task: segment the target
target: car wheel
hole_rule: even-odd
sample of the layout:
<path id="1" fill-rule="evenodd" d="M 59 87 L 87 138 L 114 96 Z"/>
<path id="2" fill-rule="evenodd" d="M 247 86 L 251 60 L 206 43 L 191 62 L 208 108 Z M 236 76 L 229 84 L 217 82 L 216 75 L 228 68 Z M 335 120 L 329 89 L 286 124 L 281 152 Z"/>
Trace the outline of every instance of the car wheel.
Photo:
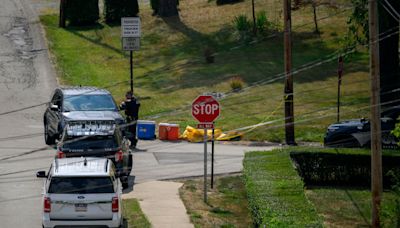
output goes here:
<path id="1" fill-rule="evenodd" d="M 122 223 L 119 228 L 128 228 L 128 223 L 127 219 L 123 218 L 122 221 L 123 219 Z"/>
<path id="2" fill-rule="evenodd" d="M 55 144 L 55 138 L 54 136 L 50 134 L 49 127 L 46 121 L 44 128 L 44 132 L 45 142 L 47 145 L 51 145 Z"/>

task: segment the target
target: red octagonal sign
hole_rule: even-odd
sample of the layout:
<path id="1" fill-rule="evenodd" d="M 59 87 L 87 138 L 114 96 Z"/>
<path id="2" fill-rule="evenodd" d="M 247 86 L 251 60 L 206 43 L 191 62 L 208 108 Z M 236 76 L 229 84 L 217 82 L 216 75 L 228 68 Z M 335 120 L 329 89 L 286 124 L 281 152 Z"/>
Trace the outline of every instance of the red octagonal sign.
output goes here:
<path id="1" fill-rule="evenodd" d="M 219 103 L 213 96 L 207 95 L 197 97 L 193 102 L 192 105 L 192 116 L 200 122 L 203 123 L 212 123 L 219 116 L 220 112 L 220 107 Z"/>

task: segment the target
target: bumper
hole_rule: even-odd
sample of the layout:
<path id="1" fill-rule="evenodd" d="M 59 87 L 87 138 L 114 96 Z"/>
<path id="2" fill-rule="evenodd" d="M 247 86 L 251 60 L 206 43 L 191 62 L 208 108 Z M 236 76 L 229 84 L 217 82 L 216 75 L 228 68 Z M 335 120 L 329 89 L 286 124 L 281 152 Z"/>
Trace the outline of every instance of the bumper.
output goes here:
<path id="1" fill-rule="evenodd" d="M 43 215 L 42 223 L 44 228 L 53 228 L 59 226 L 63 227 L 84 226 L 101 226 L 113 228 L 117 228 L 121 226 L 122 222 L 122 218 L 120 214 L 116 213 L 114 213 L 113 218 L 110 220 L 50 220 L 48 212 Z"/>

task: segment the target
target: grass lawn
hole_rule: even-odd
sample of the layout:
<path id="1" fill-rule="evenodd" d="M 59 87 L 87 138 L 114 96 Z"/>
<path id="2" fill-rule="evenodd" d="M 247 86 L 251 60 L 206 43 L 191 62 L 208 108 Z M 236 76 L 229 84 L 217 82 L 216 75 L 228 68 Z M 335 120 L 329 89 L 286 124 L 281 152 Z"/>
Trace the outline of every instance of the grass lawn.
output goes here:
<path id="1" fill-rule="evenodd" d="M 165 19 L 151 16 L 152 11 L 148 5 L 141 5 L 140 13 L 142 24 L 141 50 L 134 53 L 134 88 L 142 103 L 140 115 L 141 119 L 154 119 L 160 122 L 169 122 L 181 124 L 181 129 L 195 123 L 190 113 L 190 105 L 195 97 L 205 92 L 219 92 L 229 95 L 220 101 L 223 109 L 216 125 L 226 131 L 262 122 L 274 120 L 272 124 L 253 129 L 245 134 L 246 140 L 266 140 L 279 142 L 284 140 L 283 117 L 283 77 L 278 77 L 283 71 L 283 39 L 281 33 L 272 38 L 256 37 L 257 42 L 249 44 L 240 40 L 232 22 L 235 16 L 242 14 L 251 15 L 251 1 L 245 1 L 235 4 L 216 6 L 215 1 L 193 0 L 180 0 L 180 18 L 171 18 Z M 120 27 L 100 23 L 94 26 L 58 28 L 58 15 L 46 12 L 40 19 L 45 28 L 50 50 L 54 57 L 61 83 L 71 85 L 87 85 L 105 87 L 110 90 L 118 102 L 122 101 L 124 93 L 129 89 L 129 57 L 127 52 L 121 52 Z M 337 66 L 335 54 L 333 60 L 297 73 L 294 77 L 296 131 L 297 141 L 322 141 L 326 127 L 336 120 Z M 346 21 L 350 11 L 343 11 L 346 6 L 340 5 L 336 8 L 323 5 L 318 8 L 318 17 L 326 19 L 319 21 L 320 35 L 313 34 L 312 11 L 309 6 L 293 12 L 293 67 L 297 68 L 309 62 L 325 60 L 327 56 L 339 50 L 347 30 Z M 367 116 L 368 109 L 360 109 L 369 105 L 369 92 L 368 61 L 366 52 L 362 50 L 350 58 L 346 58 L 342 86 L 342 118 L 353 118 Z M 277 0 L 259 0 L 256 4 L 256 11 L 266 11 L 269 20 L 282 30 L 282 3 Z M 229 84 L 230 79 L 236 75 L 243 79 L 247 89 L 238 93 L 232 93 Z M 213 64 L 205 63 L 203 53 L 208 46 L 218 53 Z M 349 3 L 344 0 L 338 3 Z"/>
<path id="2" fill-rule="evenodd" d="M 247 199 L 242 176 L 215 176 L 215 182 L 214 189 L 210 189 L 208 193 L 208 202 L 206 205 L 203 201 L 203 182 L 201 178 L 190 180 L 186 180 L 180 190 L 180 194 L 193 224 L 197 227 L 248 227 L 252 227 L 252 219 L 247 204 Z"/>
<path id="3" fill-rule="evenodd" d="M 370 227 L 371 221 L 371 193 L 369 190 L 355 189 L 346 189 L 321 187 L 321 188 L 306 189 L 306 197 L 314 204 L 317 211 L 324 218 L 324 227 Z M 395 194 L 385 191 L 383 194 L 383 199 L 382 203 L 383 207 L 383 211 L 381 219 L 382 221 L 382 227 L 396 227 L 397 222 L 396 219 L 398 219 L 395 214 Z"/>
<path id="4" fill-rule="evenodd" d="M 125 219 L 126 219 L 128 223 L 128 227 L 126 228 L 149 228 L 152 226 L 151 225 L 141 210 L 138 201 L 135 199 L 126 199 L 128 200 L 123 200 L 123 207 L 124 211 L 123 215 Z"/>
<path id="5" fill-rule="evenodd" d="M 367 154 L 368 150 L 334 149 L 315 149 L 290 147 L 291 148 L 262 152 L 251 152 L 246 154 L 244 162 L 244 174 L 249 203 L 255 221 L 259 224 L 264 224 L 271 227 L 369 227 L 371 219 L 371 192 L 367 189 L 359 189 L 348 187 L 320 187 L 312 186 L 305 189 L 304 184 L 294 168 L 288 153 L 295 151 L 315 151 L 332 153 L 355 154 Z M 381 217 L 383 227 L 398 227 L 399 210 L 396 211 L 396 199 L 399 203 L 399 196 L 390 191 L 386 190 L 383 194 Z M 392 151 L 385 151 L 384 154 L 398 156 Z"/>

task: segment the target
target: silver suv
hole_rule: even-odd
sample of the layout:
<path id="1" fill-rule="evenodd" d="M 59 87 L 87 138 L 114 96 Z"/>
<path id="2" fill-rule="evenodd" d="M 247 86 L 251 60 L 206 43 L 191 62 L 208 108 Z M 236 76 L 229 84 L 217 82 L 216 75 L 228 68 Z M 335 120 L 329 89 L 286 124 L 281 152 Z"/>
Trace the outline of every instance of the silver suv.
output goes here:
<path id="1" fill-rule="evenodd" d="M 37 177 L 42 178 L 47 178 L 44 184 L 43 199 L 43 212 L 42 221 L 43 227 L 56 227 L 89 226 L 123 227 L 122 208 L 122 186 L 120 180 L 116 176 L 113 162 L 105 158 L 100 158 L 89 157 L 85 158 L 73 158 L 55 159 L 47 175 L 44 170 L 37 172 Z"/>

